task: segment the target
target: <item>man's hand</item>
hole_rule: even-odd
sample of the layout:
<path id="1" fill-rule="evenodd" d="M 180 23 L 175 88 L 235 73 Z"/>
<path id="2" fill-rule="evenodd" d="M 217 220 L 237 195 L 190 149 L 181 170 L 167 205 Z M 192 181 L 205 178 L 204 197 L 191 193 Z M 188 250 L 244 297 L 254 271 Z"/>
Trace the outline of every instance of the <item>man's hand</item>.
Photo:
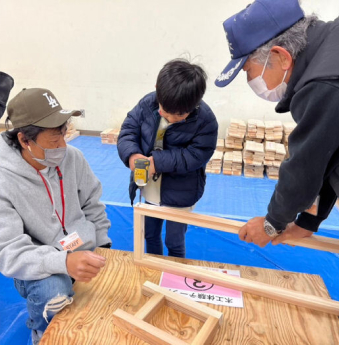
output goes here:
<path id="1" fill-rule="evenodd" d="M 255 244 L 261 247 L 263 247 L 267 245 L 272 239 L 272 238 L 267 235 L 264 230 L 264 223 L 265 217 L 255 217 L 247 222 L 240 230 L 239 233 L 239 237 L 240 239 L 249 243 L 253 242 Z"/>
<path id="2" fill-rule="evenodd" d="M 150 161 L 149 173 L 148 175 L 150 180 L 156 172 L 154 162 L 154 160 L 153 156 L 149 156 L 151 157 L 148 157 L 149 162 Z"/>
<path id="3" fill-rule="evenodd" d="M 101 268 L 105 266 L 106 259 L 103 257 L 90 251 L 76 251 L 78 252 L 69 253 L 67 254 L 66 263 L 68 274 L 77 281 L 88 282 L 98 274 Z"/>
<path id="4" fill-rule="evenodd" d="M 141 154 L 137 153 L 138 154 L 132 154 L 129 158 L 129 169 L 130 167 L 131 171 L 134 171 L 135 167 L 134 161 L 136 160 L 134 159 L 147 159 L 149 158 Z"/>
<path id="5" fill-rule="evenodd" d="M 273 245 L 277 245 L 290 239 L 297 239 L 306 237 L 310 237 L 314 232 L 309 231 L 296 225 L 295 223 L 290 223 L 287 227 L 285 231 L 280 235 L 271 241 Z"/>

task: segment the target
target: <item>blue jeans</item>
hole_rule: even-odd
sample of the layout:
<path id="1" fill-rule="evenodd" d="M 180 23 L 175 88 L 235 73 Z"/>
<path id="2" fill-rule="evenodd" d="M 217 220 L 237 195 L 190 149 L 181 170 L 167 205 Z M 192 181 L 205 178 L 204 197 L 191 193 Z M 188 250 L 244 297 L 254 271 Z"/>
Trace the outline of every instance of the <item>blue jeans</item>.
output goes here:
<path id="1" fill-rule="evenodd" d="M 180 223 L 167 220 L 166 223 L 166 231 L 165 244 L 168 249 L 168 255 L 171 256 L 185 258 L 185 236 L 187 229 L 187 224 Z M 145 217 L 145 229 L 146 249 L 147 253 L 155 254 L 159 255 L 163 255 L 163 244 L 161 234 L 163 223 L 164 220 L 150 217 Z"/>
<path id="2" fill-rule="evenodd" d="M 35 330 L 44 331 L 55 314 L 62 310 L 67 305 L 71 303 L 74 292 L 72 288 L 72 279 L 67 275 L 59 274 L 57 275 L 53 275 L 41 280 L 26 280 L 28 281 L 14 279 L 14 284 L 20 295 L 27 300 L 27 308 L 29 316 L 26 322 L 27 328 Z"/>

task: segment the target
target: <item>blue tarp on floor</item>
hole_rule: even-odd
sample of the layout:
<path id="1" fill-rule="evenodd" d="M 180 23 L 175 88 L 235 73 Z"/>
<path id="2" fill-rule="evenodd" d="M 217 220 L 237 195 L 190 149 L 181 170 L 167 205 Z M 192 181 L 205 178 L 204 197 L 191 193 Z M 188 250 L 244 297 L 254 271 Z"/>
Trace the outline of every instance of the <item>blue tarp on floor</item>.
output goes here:
<path id="1" fill-rule="evenodd" d="M 268 203 L 276 184 L 276 180 L 249 178 L 232 176 L 208 174 L 206 188 L 205 192 L 201 200 L 197 203 L 196 212 L 225 217 L 236 218 L 242 220 L 247 220 L 255 216 L 265 215 Z M 80 136 L 71 142 L 72 145 L 82 150 L 92 169 L 103 185 L 103 190 L 102 201 L 110 203 L 114 203 L 115 205 L 130 206 L 130 201 L 128 195 L 129 171 L 123 164 L 119 158 L 117 151 L 117 147 L 113 145 L 101 144 L 100 138 Z M 339 227 L 339 214 L 337 210 L 333 210 L 330 216 L 320 227 L 338 231 Z M 338 232 L 334 233 L 338 236 Z"/>
<path id="2" fill-rule="evenodd" d="M 241 242 L 235 235 L 189 225 L 186 240 L 188 258 L 259 267 L 307 273 L 320 275 L 323 279 L 332 298 L 339 300 L 339 255 L 321 251 L 281 245 L 275 247 L 268 245 L 262 249 L 254 245 Z M 80 136 L 69 144 L 81 149 L 96 175 L 101 181 L 103 185 L 102 201 L 106 203 L 108 216 L 112 223 L 109 234 L 113 241 L 112 248 L 122 250 L 133 251 L 133 215 L 127 191 L 129 179 L 129 170 L 123 165 L 118 156 L 116 145 L 102 145 L 100 138 Z M 258 179 L 208 174 L 205 194 L 197 204 L 195 212 L 224 217 L 245 221 L 255 216 L 265 215 L 268 202 L 275 186 L 276 182 L 268 179 Z M 27 314 L 25 300 L 20 297 L 13 285 L 13 280 L 0 276 L 0 317 L 0 344 L 30 344 L 30 334 L 25 325 Z M 321 226 L 320 235 L 338 238 L 339 230 L 339 212 L 335 208 L 329 217 Z"/>

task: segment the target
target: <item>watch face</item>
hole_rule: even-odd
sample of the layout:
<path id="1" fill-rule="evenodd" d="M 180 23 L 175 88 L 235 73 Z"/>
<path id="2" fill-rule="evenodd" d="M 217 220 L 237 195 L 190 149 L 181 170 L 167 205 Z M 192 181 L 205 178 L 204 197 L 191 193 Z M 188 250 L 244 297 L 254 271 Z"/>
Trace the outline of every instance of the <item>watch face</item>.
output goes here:
<path id="1" fill-rule="evenodd" d="M 273 228 L 272 230 L 269 226 L 268 228 L 268 225 L 265 226 L 265 231 L 268 235 L 272 235 L 273 233 Z"/>
<path id="2" fill-rule="evenodd" d="M 278 231 L 266 220 L 265 219 L 264 225 L 264 229 L 267 235 L 273 237 L 271 236 L 276 236 L 278 235 Z"/>

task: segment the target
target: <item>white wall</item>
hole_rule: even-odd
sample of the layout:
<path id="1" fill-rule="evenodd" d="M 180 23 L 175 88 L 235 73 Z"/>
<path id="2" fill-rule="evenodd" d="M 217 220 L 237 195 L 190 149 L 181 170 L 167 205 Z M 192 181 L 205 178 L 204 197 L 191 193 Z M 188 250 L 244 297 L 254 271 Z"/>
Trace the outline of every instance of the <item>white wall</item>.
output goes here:
<path id="1" fill-rule="evenodd" d="M 289 114 L 279 115 L 274 112 L 274 104 L 258 98 L 247 85 L 244 71 L 227 88 L 216 88 L 213 81 L 231 59 L 222 26 L 224 20 L 245 7 L 252 0 L 55 0 L 0 0 L 0 39 L 1 45 L 0 70 L 6 72 L 15 78 L 15 86 L 10 97 L 15 95 L 24 87 L 43 87 L 51 89 L 65 108 L 83 108 L 86 112 L 85 119 L 76 119 L 75 124 L 78 129 L 99 131 L 109 127 L 116 127 L 121 124 L 129 110 L 147 93 L 153 90 L 158 72 L 167 61 L 189 53 L 194 62 L 201 64 L 207 72 L 209 77 L 207 92 L 204 99 L 211 107 L 217 116 L 220 126 L 219 136 L 223 137 L 230 118 L 235 117 L 245 119 L 253 118 L 278 119 L 284 121 L 292 121 Z M 339 0 L 302 0 L 302 5 L 307 15 L 314 11 L 322 20 L 333 20 L 339 13 Z M 0 123 L 4 123 L 5 114 Z"/>

